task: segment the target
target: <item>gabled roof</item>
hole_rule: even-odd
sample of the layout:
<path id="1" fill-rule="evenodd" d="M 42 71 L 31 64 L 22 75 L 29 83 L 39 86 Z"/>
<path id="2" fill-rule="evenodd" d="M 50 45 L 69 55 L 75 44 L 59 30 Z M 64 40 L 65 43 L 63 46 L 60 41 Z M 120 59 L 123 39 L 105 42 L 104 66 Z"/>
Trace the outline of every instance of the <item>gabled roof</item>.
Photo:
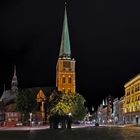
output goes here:
<path id="1" fill-rule="evenodd" d="M 124 86 L 125 88 L 137 81 L 140 80 L 140 73 L 138 74 L 131 79 L 126 83 L 125 84 Z"/>
<path id="2" fill-rule="evenodd" d="M 7 104 L 12 101 L 13 103 L 15 101 L 16 97 L 16 93 L 13 93 L 12 90 L 5 90 L 2 95 L 1 97 L 1 101 L 2 100 L 4 104 Z"/>
<path id="3" fill-rule="evenodd" d="M 26 89 L 32 90 L 33 93 L 37 95 L 38 94 L 40 90 L 42 90 L 46 97 L 50 95 L 51 95 L 51 94 L 55 89 L 56 91 L 56 87 L 33 87 L 29 88 L 25 88 Z M 24 88 L 23 88 L 23 89 L 24 89 Z"/>

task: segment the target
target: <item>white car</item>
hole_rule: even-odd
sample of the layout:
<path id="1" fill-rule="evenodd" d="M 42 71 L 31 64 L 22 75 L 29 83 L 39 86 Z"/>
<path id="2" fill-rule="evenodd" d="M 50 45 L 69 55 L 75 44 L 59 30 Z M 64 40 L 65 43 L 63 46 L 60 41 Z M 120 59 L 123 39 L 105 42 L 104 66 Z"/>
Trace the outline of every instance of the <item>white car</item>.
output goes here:
<path id="1" fill-rule="evenodd" d="M 16 126 L 22 126 L 24 124 L 20 123 L 16 123 Z"/>

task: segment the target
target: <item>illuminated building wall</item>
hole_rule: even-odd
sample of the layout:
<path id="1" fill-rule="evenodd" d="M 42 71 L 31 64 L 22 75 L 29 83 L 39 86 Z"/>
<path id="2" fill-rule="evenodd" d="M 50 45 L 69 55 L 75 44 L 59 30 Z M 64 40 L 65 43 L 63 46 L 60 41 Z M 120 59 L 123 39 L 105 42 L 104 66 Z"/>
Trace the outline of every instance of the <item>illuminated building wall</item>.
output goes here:
<path id="1" fill-rule="evenodd" d="M 136 123 L 138 121 L 140 124 L 140 118 L 139 120 L 140 116 L 140 74 L 136 76 L 124 85 L 125 89 L 124 105 L 124 107 L 125 119 L 126 123 Z"/>
<path id="2" fill-rule="evenodd" d="M 124 101 L 124 97 L 121 97 L 118 103 L 119 108 L 118 106 L 119 113 L 119 117 L 118 120 L 119 124 L 124 124 L 124 112 L 123 107 Z"/>
<path id="3" fill-rule="evenodd" d="M 112 119 L 113 107 L 113 98 L 110 94 L 107 98 L 107 113 L 108 121 L 110 121 L 111 123 Z"/>
<path id="4" fill-rule="evenodd" d="M 113 102 L 113 118 L 114 124 L 117 124 L 119 119 L 119 99 L 117 98 L 115 98 Z"/>
<path id="5" fill-rule="evenodd" d="M 65 93 L 75 93 L 75 61 L 73 60 L 66 60 L 63 58 L 64 59 L 60 59 L 58 60 L 57 71 L 57 85 L 58 91 L 61 91 Z"/>

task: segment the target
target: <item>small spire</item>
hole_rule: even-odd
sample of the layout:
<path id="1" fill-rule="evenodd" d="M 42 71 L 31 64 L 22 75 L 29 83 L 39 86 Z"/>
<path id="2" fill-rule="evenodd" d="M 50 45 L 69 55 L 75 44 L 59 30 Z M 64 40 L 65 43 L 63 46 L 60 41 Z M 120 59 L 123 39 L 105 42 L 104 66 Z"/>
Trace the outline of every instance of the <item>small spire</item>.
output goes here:
<path id="1" fill-rule="evenodd" d="M 105 102 L 103 98 L 102 105 L 105 106 Z"/>
<path id="2" fill-rule="evenodd" d="M 14 73 L 11 84 L 11 89 L 13 90 L 18 89 L 18 86 L 17 88 L 18 84 L 16 72 L 16 65 L 14 65 Z"/>
<path id="3" fill-rule="evenodd" d="M 94 106 L 92 106 L 92 111 L 94 111 Z"/>
<path id="4" fill-rule="evenodd" d="M 14 65 L 14 75 L 16 75 L 16 65 Z"/>

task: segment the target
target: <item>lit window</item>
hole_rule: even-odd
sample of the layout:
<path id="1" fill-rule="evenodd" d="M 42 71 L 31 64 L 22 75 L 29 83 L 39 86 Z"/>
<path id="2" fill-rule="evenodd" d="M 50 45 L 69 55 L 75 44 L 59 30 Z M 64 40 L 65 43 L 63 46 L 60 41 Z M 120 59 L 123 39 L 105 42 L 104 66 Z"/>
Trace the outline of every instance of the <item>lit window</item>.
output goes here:
<path id="1" fill-rule="evenodd" d="M 14 113 L 14 117 L 17 117 L 17 115 L 18 114 Z"/>
<path id="2" fill-rule="evenodd" d="M 140 84 L 138 84 L 138 91 L 140 91 Z"/>
<path id="3" fill-rule="evenodd" d="M 8 118 L 8 121 L 11 122 L 11 118 Z"/>
<path id="4" fill-rule="evenodd" d="M 62 78 L 62 83 L 63 83 L 67 82 L 65 81 L 65 77 Z"/>
<path id="5" fill-rule="evenodd" d="M 135 92 L 137 92 L 137 84 L 135 87 Z"/>
<path id="6" fill-rule="evenodd" d="M 63 92 L 65 93 L 65 88 L 63 88 Z"/>
<path id="7" fill-rule="evenodd" d="M 71 83 L 72 81 L 71 77 L 68 78 L 68 83 Z"/>
<path id="8" fill-rule="evenodd" d="M 134 89 L 132 87 L 131 93 L 134 93 Z"/>
<path id="9" fill-rule="evenodd" d="M 128 89 L 126 93 L 127 96 L 130 95 L 130 89 Z"/>
<path id="10" fill-rule="evenodd" d="M 7 113 L 7 117 L 9 117 L 9 113 Z"/>
<path id="11" fill-rule="evenodd" d="M 71 91 L 70 87 L 69 89 L 68 87 L 68 93 L 72 92 Z"/>
<path id="12" fill-rule="evenodd" d="M 10 116 L 13 117 L 13 113 L 11 113 Z"/>

